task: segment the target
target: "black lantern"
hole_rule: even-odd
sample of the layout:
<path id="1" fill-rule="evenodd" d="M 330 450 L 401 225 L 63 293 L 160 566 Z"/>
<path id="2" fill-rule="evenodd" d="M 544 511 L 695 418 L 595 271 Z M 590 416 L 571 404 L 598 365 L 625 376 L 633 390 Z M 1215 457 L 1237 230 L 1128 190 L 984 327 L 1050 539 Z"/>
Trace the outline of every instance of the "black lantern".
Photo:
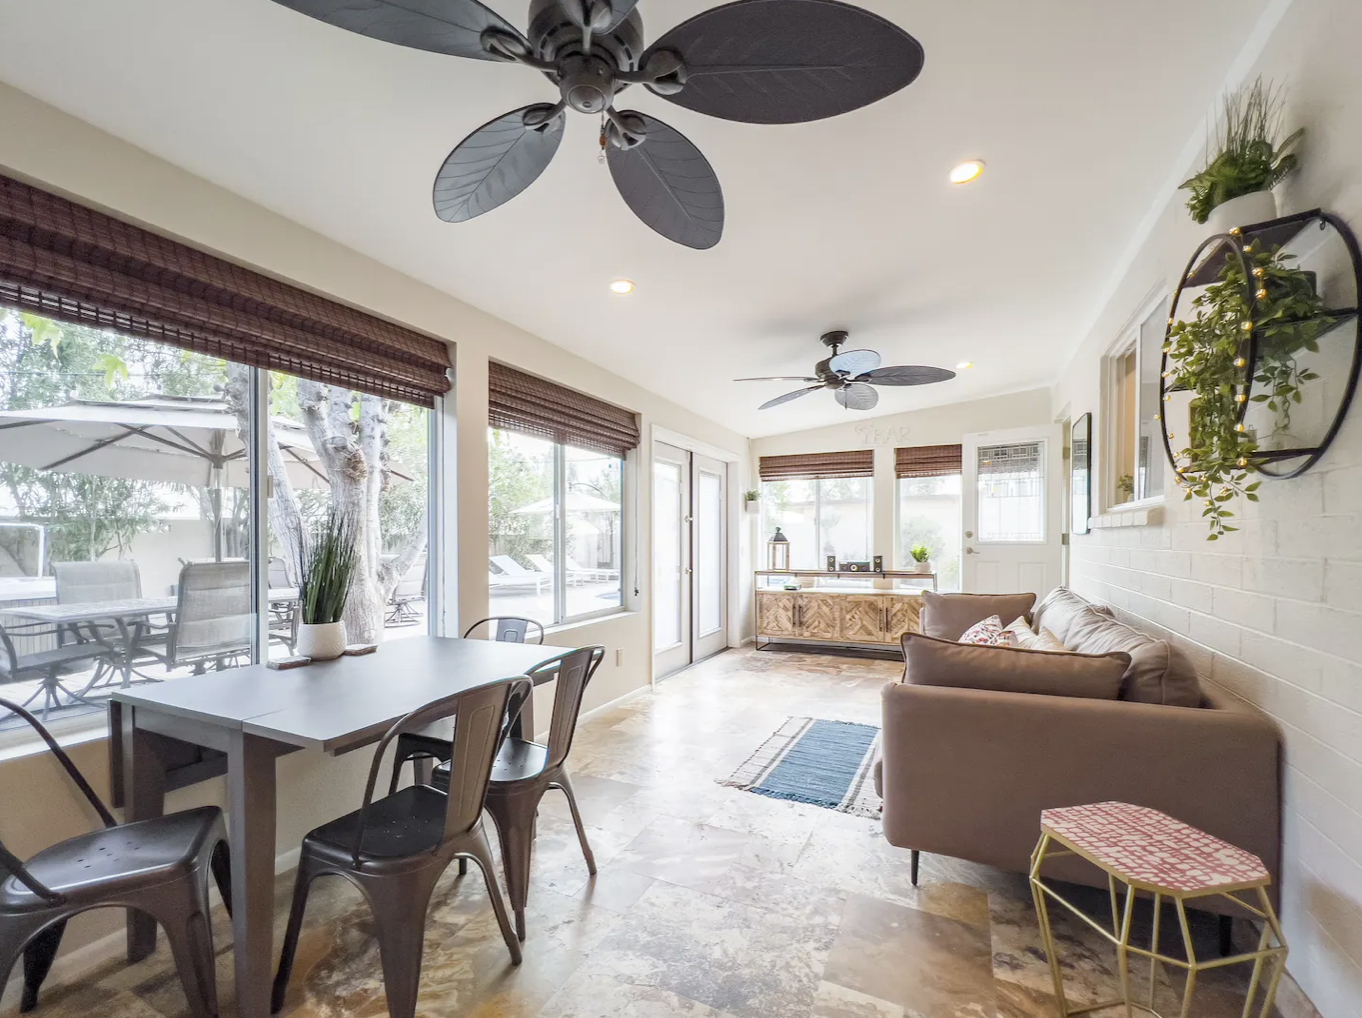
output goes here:
<path id="1" fill-rule="evenodd" d="M 780 527 L 776 527 L 774 535 L 768 542 L 768 568 L 772 570 L 788 571 L 790 567 L 790 547 L 788 539 L 782 532 Z"/>

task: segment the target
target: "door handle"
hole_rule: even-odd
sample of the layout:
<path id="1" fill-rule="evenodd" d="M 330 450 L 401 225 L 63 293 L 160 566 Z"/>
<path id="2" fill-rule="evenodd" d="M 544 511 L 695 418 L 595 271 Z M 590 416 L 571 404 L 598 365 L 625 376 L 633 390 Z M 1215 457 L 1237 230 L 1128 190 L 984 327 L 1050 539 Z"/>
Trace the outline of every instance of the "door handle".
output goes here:
<path id="1" fill-rule="evenodd" d="M 966 554 L 971 554 L 969 555 L 976 554 L 976 550 L 968 545 L 965 549 Z"/>

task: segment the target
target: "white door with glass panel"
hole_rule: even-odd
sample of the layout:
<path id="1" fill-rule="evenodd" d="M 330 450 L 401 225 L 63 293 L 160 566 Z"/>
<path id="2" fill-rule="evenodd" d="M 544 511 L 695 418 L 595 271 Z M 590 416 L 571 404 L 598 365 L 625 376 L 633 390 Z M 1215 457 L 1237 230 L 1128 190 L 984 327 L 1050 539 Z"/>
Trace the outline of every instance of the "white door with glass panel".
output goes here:
<path id="1" fill-rule="evenodd" d="M 653 590 L 655 675 L 663 676 L 727 648 L 726 561 L 726 464 L 664 443 L 654 443 L 653 480 Z"/>
<path id="2" fill-rule="evenodd" d="M 965 435 L 963 444 L 962 507 L 965 532 L 961 574 L 964 592 L 987 593 L 1035 592 L 1038 598 L 1060 583 L 1063 481 L 1061 432 L 1057 425 Z"/>

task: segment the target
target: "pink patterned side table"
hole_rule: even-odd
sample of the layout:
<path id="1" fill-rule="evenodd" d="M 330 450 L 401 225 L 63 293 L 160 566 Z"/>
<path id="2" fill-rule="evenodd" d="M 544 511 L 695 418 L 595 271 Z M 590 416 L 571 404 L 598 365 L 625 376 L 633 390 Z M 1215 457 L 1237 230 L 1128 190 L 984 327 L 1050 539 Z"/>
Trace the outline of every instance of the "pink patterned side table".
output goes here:
<path id="1" fill-rule="evenodd" d="M 1198 973 L 1208 969 L 1249 962 L 1254 963 L 1242 1017 L 1249 1018 L 1261 990 L 1260 1018 L 1270 1015 L 1288 949 L 1266 890 L 1271 878 L 1260 858 L 1153 809 L 1114 801 L 1042 811 L 1041 837 L 1033 854 L 1030 880 L 1061 1018 L 1124 1004 L 1128 1018 L 1135 1008 L 1159 1016 L 1153 1005 L 1160 963 L 1185 969 L 1187 977 L 1180 1015 L 1188 1018 Z M 1116 946 L 1122 995 L 1120 999 L 1075 1009 L 1068 1008 L 1049 918 L 1047 898 L 1060 903 Z M 1257 950 L 1204 962 L 1195 958 L 1185 906 L 1193 899 L 1218 895 L 1231 900 L 1263 922 Z M 1078 855 L 1107 873 L 1111 907 L 1111 930 L 1090 918 L 1044 882 L 1040 871 L 1045 860 Z M 1165 898 L 1175 903 L 1187 958 L 1176 958 L 1159 953 L 1160 913 Z M 1153 934 L 1148 949 L 1131 944 L 1133 905 L 1139 891 L 1153 896 Z M 1145 1004 L 1132 998 L 1129 962 L 1131 954 L 1150 959 L 1149 989 Z M 1125 884 L 1123 906 L 1116 883 Z M 1252 891 L 1256 906 L 1244 898 Z"/>

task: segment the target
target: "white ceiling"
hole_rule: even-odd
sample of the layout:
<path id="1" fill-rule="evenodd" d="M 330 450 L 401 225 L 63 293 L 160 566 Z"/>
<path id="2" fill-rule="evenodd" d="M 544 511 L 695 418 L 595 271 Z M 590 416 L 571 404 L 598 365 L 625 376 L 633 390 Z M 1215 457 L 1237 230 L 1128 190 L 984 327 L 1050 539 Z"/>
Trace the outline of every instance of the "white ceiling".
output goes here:
<path id="1" fill-rule="evenodd" d="M 443 224 L 431 212 L 431 180 L 447 152 L 470 130 L 513 107 L 557 99 L 552 85 L 528 69 L 398 48 L 339 31 L 265 0 L 0 0 L 0 79 L 317 231 L 548 339 L 742 433 L 757 437 L 845 420 L 849 413 L 823 392 L 759 414 L 757 404 L 793 387 L 783 383 L 730 383 L 738 375 L 804 374 L 822 354 L 818 334 L 839 326 L 891 363 L 976 364 L 955 381 L 918 389 L 883 389 L 877 415 L 1047 384 L 1094 313 L 1099 292 L 1268 0 L 975 0 L 971 3 L 862 0 L 915 35 L 926 50 L 925 70 L 913 86 L 873 106 L 830 121 L 790 126 L 742 125 L 705 117 L 633 88 L 619 102 L 659 116 L 691 138 L 706 154 L 723 183 L 728 223 L 719 247 L 699 252 L 667 242 L 633 218 L 597 160 L 596 123 L 575 113 L 555 162 L 533 187 L 503 207 L 464 225 Z M 648 39 L 714 3 L 710 0 L 640 0 Z M 946 183 L 949 167 L 971 156 L 987 160 L 985 177 L 966 188 Z M 524 0 L 492 0 L 489 5 L 523 28 Z M 637 281 L 634 295 L 613 297 L 606 284 L 620 275 Z"/>

